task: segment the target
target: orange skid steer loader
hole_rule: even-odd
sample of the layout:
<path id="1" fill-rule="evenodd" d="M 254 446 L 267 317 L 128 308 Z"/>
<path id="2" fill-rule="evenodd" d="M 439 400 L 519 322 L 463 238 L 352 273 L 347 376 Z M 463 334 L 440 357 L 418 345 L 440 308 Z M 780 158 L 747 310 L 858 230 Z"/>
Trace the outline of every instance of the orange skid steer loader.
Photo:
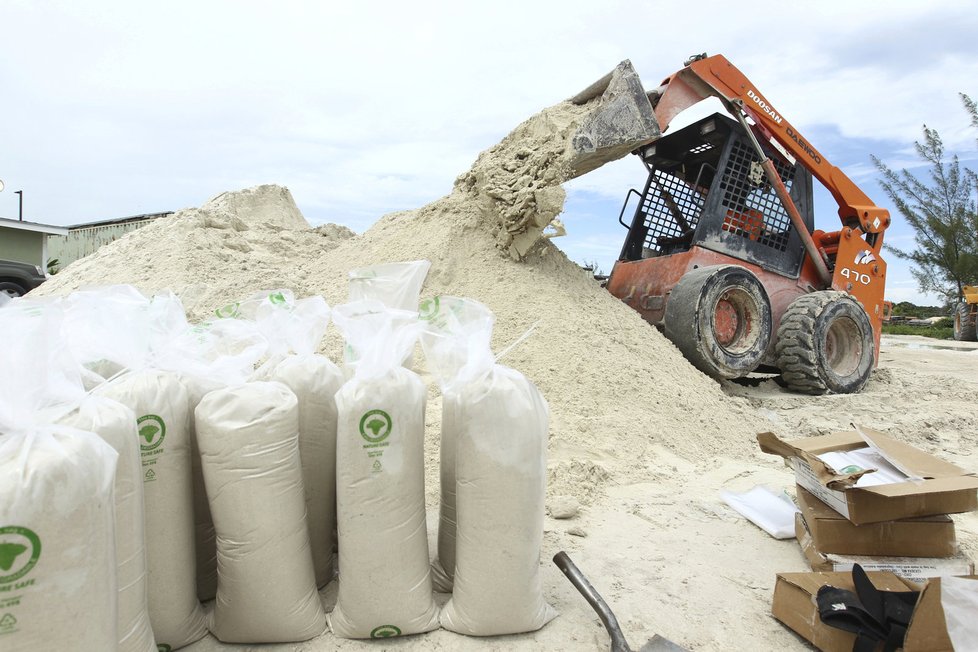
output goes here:
<path id="1" fill-rule="evenodd" d="M 784 385 L 795 391 L 814 394 L 856 392 L 863 388 L 877 362 L 883 311 L 886 265 L 881 255 L 884 231 L 890 224 L 889 212 L 875 205 L 848 177 L 813 146 L 742 73 L 723 57 L 700 55 L 646 96 L 662 132 L 679 112 L 708 97 L 717 97 L 733 118 L 718 113 L 648 143 L 635 151 L 649 172 L 643 192 L 630 191 L 618 219 L 629 231 L 607 284 L 608 290 L 638 311 L 649 322 L 660 327 L 692 363 L 715 378 L 728 379 L 745 376 L 758 369 L 780 370 Z M 814 228 L 813 176 L 836 200 L 842 228 L 828 233 Z M 629 221 L 623 220 L 633 194 L 639 199 Z"/>

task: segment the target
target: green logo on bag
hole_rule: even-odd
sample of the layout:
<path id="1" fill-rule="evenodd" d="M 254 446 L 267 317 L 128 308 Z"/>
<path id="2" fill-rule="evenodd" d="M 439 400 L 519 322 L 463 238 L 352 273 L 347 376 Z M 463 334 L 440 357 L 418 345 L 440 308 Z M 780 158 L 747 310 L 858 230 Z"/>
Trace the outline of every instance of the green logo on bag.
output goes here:
<path id="1" fill-rule="evenodd" d="M 268 295 L 268 298 L 271 304 L 276 305 L 283 305 L 287 303 L 286 299 L 282 292 L 275 292 Z"/>
<path id="2" fill-rule="evenodd" d="M 364 414 L 359 423 L 359 430 L 362 437 L 369 443 L 379 443 L 388 437 L 392 428 L 392 424 L 390 416 L 383 410 L 376 409 L 371 410 Z"/>
<path id="3" fill-rule="evenodd" d="M 0 585 L 15 581 L 27 574 L 36 564 L 41 552 L 41 543 L 39 537 L 30 529 L 18 526 L 8 526 L 0 528 Z"/>
<path id="4" fill-rule="evenodd" d="M 398 627 L 391 625 L 383 625 L 373 629 L 370 634 L 370 638 L 374 639 L 395 637 L 401 635 L 401 631 Z"/>
<path id="5" fill-rule="evenodd" d="M 141 439 L 140 444 L 141 451 L 150 451 L 155 449 L 161 445 L 165 436 L 166 429 L 165 424 L 162 418 L 156 415 L 149 414 L 142 416 L 137 419 L 138 434 Z"/>
<path id="6" fill-rule="evenodd" d="M 437 296 L 431 299 L 428 299 L 422 302 L 419 307 L 419 319 L 429 321 L 438 315 L 440 310 L 440 297 Z"/>
<path id="7" fill-rule="evenodd" d="M 215 315 L 220 318 L 237 318 L 239 315 L 240 302 L 236 302 L 224 306 L 215 310 Z"/>

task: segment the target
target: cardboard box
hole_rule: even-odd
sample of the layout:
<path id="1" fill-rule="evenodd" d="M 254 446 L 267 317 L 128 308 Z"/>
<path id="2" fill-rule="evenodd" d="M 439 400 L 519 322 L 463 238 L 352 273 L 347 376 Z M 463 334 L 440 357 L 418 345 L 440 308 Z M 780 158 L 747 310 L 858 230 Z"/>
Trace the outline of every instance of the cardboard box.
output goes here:
<path id="1" fill-rule="evenodd" d="M 828 573 L 779 573 L 777 577 L 771 613 L 778 620 L 824 652 L 852 652 L 856 634 L 825 625 L 820 618 L 815 600 L 819 587 L 829 585 L 854 591 L 851 573 L 832 572 Z M 918 589 L 889 572 L 868 572 L 869 579 L 878 589 L 903 592 Z M 910 648 L 904 647 L 905 652 L 911 652 Z"/>
<path id="2" fill-rule="evenodd" d="M 784 442 L 771 432 L 761 433 L 757 436 L 762 451 L 781 456 L 794 468 L 797 483 L 855 524 L 863 524 L 934 515 L 972 511 L 978 508 L 978 478 L 958 467 L 913 447 L 866 428 L 862 428 L 857 432 L 840 432 L 822 436 Z M 831 451 L 852 451 L 870 445 L 896 467 L 915 479 L 909 481 L 865 487 L 855 487 L 856 483 L 867 471 L 844 473 L 831 468 L 816 456 Z"/>
<path id="3" fill-rule="evenodd" d="M 929 581 L 924 587 L 916 605 L 904 642 L 904 652 L 913 652 L 917 650 L 925 650 L 933 652 L 954 652 L 954 648 L 947 631 L 947 626 L 941 601 L 940 578 Z"/>
<path id="4" fill-rule="evenodd" d="M 855 639 L 855 634 L 824 625 L 820 620 L 814 597 L 821 586 L 828 584 L 850 590 L 854 590 L 851 573 L 782 573 L 777 575 L 772 610 L 774 617 L 824 652 L 851 652 Z M 923 589 L 911 619 L 902 650 L 906 652 L 954 652 L 946 630 L 946 625 L 940 599 L 940 580 L 930 580 Z M 920 587 L 887 572 L 867 572 L 870 579 L 878 589 L 897 591 L 920 590 Z"/>
<path id="5" fill-rule="evenodd" d="M 828 554 L 912 557 L 951 557 L 958 553 L 954 521 L 945 514 L 910 519 L 855 525 L 800 486 L 796 486 L 797 501 L 815 548 L 819 553 Z"/>
<path id="6" fill-rule="evenodd" d="M 813 571 L 851 571 L 854 564 L 858 564 L 866 571 L 889 571 L 904 579 L 921 584 L 926 583 L 928 579 L 944 576 L 956 576 L 969 575 L 974 572 L 974 563 L 960 552 L 950 557 L 932 558 L 926 557 L 843 555 L 822 552 L 817 549 L 803 515 L 799 512 L 796 516 L 796 538 Z"/>

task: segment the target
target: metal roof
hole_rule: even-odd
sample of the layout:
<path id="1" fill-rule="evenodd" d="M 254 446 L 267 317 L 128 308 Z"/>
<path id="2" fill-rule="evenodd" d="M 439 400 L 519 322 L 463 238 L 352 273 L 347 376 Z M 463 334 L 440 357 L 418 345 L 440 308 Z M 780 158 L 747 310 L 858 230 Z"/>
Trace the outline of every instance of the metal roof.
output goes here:
<path id="1" fill-rule="evenodd" d="M 126 223 L 158 218 L 167 216 L 173 214 L 173 211 L 137 215 L 127 217 L 76 224 L 66 227 L 72 230 Z"/>
<path id="2" fill-rule="evenodd" d="M 43 233 L 51 235 L 56 235 L 67 236 L 69 231 L 68 227 L 55 226 L 25 221 L 13 220 L 4 218 L 0 218 L 0 228 L 8 228 Z"/>

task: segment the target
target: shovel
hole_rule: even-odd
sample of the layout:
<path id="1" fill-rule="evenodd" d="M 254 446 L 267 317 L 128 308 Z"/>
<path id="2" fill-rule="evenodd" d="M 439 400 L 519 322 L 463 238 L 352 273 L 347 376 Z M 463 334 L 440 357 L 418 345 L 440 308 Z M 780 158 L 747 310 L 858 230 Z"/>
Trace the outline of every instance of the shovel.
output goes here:
<path id="1" fill-rule="evenodd" d="M 632 652 L 623 634 L 616 617 L 607 604 L 565 552 L 561 551 L 554 556 L 553 561 L 583 596 L 595 611 L 604 625 L 611 638 L 611 652 Z M 687 652 L 684 648 L 656 634 L 641 647 L 639 652 Z"/>

